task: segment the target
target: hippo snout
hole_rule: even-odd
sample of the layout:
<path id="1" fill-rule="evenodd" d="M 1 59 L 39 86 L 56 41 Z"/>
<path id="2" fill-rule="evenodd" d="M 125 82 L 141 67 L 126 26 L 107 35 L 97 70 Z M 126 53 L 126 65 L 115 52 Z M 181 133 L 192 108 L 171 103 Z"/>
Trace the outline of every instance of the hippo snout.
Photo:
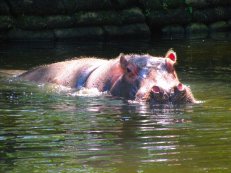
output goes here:
<path id="1" fill-rule="evenodd" d="M 149 98 L 152 103 L 161 104 L 171 103 L 175 104 L 182 103 L 193 103 L 195 100 L 191 93 L 191 91 L 188 87 L 181 83 L 179 83 L 179 84 L 168 90 L 168 91 L 159 86 L 154 85 L 151 90 L 150 92 L 150 96 Z"/>

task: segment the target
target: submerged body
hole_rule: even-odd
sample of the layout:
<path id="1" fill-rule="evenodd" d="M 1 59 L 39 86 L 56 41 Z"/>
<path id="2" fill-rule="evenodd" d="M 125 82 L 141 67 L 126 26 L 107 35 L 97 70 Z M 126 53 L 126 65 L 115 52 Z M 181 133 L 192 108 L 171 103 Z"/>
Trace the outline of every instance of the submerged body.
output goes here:
<path id="1" fill-rule="evenodd" d="M 154 103 L 194 103 L 196 102 L 189 88 L 181 83 L 178 78 L 173 65 L 176 63 L 176 53 L 171 50 L 167 52 L 166 57 L 155 57 L 148 55 L 140 55 L 134 54 L 128 55 L 120 54 L 118 58 L 110 60 L 106 60 L 93 58 L 87 58 L 65 61 L 39 67 L 22 74 L 20 78 L 41 83 L 45 83 L 48 82 L 73 88 L 81 89 L 82 88 L 96 88 L 102 92 L 107 91 L 111 93 L 111 95 L 116 96 L 123 97 L 127 99 L 139 101 L 148 101 Z"/>

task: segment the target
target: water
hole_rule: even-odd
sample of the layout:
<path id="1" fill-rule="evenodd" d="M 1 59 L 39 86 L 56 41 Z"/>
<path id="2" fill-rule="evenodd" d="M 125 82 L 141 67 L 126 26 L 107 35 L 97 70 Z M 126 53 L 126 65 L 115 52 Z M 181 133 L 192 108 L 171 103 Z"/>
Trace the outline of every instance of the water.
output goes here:
<path id="1" fill-rule="evenodd" d="M 231 43 L 229 39 L 216 40 L 211 39 L 207 40 L 179 40 L 171 41 L 167 40 L 134 42 L 80 43 L 56 43 L 2 44 L 0 50 L 0 172 L 14 173 L 19 172 L 29 173 L 34 172 L 95 172 L 143 173 L 154 172 L 162 173 L 170 172 L 175 173 L 222 172 L 230 172 L 231 166 L 231 68 L 230 49 Z M 125 100 L 110 97 L 106 94 L 99 96 L 75 96 L 67 94 L 68 91 L 63 92 L 62 88 L 55 88 L 49 85 L 39 85 L 15 80 L 11 75 L 35 66 L 62 60 L 76 56 L 95 56 L 103 58 L 107 57 L 111 58 L 117 56 L 120 52 L 129 53 L 149 53 L 155 55 L 163 55 L 171 46 L 178 53 L 178 62 L 177 69 L 180 80 L 190 86 L 196 98 L 205 102 L 197 105 L 154 105 L 133 103 Z"/>

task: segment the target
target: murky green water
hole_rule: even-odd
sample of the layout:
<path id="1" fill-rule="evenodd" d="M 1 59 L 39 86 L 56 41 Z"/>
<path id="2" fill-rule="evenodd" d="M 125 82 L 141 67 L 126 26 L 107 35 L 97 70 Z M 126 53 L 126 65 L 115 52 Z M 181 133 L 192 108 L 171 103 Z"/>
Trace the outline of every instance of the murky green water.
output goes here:
<path id="1" fill-rule="evenodd" d="M 231 168 L 231 57 L 231 39 L 221 40 L 211 40 L 190 40 L 141 42 L 81 43 L 69 43 L 15 44 L 1 45 L 0 54 L 0 172 L 21 172 L 25 173 L 38 172 L 88 172 L 151 173 L 155 172 L 160 173 L 170 172 L 175 173 L 222 172 L 230 172 Z M 75 56 L 83 56 L 116 57 L 120 52 L 131 53 L 149 53 L 155 55 L 163 55 L 170 47 L 174 48 L 178 54 L 178 62 L 177 71 L 182 82 L 190 85 L 195 97 L 205 102 L 198 105 L 189 105 L 173 106 L 169 105 L 157 106 L 146 104 L 129 103 L 123 100 L 112 98 L 106 95 L 93 97 L 70 96 L 62 92 L 54 91 L 47 86 L 38 85 L 15 80 L 6 75 L 7 70 L 24 70 L 37 65 L 63 60 Z"/>

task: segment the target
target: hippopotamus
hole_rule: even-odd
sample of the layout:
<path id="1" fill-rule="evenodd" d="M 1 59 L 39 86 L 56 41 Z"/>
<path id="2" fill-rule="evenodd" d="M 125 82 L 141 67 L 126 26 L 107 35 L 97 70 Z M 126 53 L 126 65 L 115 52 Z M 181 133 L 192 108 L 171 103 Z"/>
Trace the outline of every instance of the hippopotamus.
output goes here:
<path id="1" fill-rule="evenodd" d="M 161 104 L 170 103 L 196 103 L 196 100 L 193 95 L 190 88 L 180 82 L 174 67 L 177 60 L 177 56 L 175 51 L 169 50 L 164 57 L 155 57 L 148 54 L 125 54 L 121 53 L 117 58 L 109 60 L 94 58 L 81 58 L 64 61 L 38 67 L 21 74 L 19 77 L 26 80 L 42 83 L 48 82 L 72 88 L 80 89 L 83 88 L 96 88 L 101 92 L 107 91 L 113 96 L 122 97 L 128 100 L 134 100 L 140 102 L 148 102 Z"/>

